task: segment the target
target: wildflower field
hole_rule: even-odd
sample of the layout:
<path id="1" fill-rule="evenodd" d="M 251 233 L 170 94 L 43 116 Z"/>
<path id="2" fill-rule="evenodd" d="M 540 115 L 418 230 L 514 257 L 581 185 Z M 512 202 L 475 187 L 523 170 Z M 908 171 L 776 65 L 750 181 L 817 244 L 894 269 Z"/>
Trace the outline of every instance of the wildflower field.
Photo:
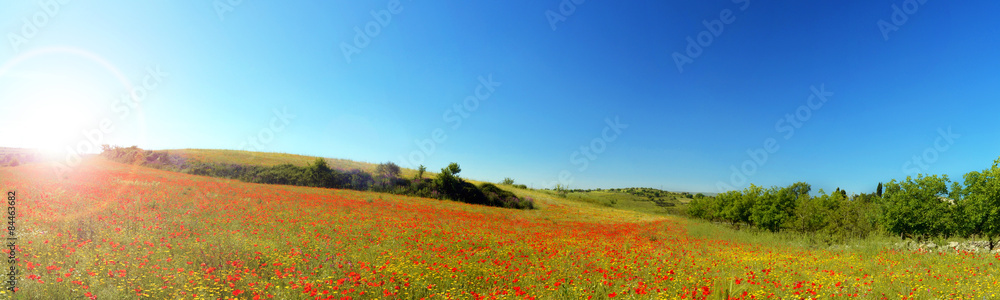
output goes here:
<path id="1" fill-rule="evenodd" d="M 477 206 L 457 202 L 345 190 L 255 184 L 162 171 L 116 163 L 94 157 L 87 159 L 65 178 L 57 178 L 50 165 L 41 162 L 0 169 L 0 189 L 16 192 L 16 293 L 5 290 L 3 296 L 18 299 L 614 299 L 794 299 L 806 298 L 915 299 L 1000 299 L 1000 254 L 879 250 L 823 250 L 776 244 L 754 244 L 726 237 L 725 228 L 684 219 L 597 207 L 523 190 L 538 201 L 539 210 L 519 210 Z M 692 226 L 720 231 L 718 235 L 691 232 Z"/>

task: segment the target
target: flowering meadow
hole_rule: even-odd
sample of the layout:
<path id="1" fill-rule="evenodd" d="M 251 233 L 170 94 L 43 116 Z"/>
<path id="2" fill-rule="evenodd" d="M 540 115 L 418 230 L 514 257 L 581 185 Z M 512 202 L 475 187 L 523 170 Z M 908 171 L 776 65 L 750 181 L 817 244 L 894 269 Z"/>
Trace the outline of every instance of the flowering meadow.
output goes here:
<path id="1" fill-rule="evenodd" d="M 814 298 L 907 299 L 1000 299 L 1000 254 L 959 252 L 819 250 L 792 246 L 753 244 L 688 232 L 694 221 L 586 205 L 533 193 L 540 209 L 520 210 L 478 206 L 457 202 L 345 190 L 255 184 L 168 172 L 89 158 L 65 178 L 57 178 L 51 167 L 41 162 L 0 169 L 0 189 L 16 191 L 16 292 L 2 293 L 15 299 L 614 299 L 802 299 Z"/>

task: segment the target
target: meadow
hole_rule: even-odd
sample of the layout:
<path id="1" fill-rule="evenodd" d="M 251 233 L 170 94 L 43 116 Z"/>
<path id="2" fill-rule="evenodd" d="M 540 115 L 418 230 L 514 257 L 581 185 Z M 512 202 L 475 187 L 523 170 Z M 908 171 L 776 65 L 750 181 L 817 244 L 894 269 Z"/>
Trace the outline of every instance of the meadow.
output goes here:
<path id="1" fill-rule="evenodd" d="M 441 200 L 349 190 L 258 184 L 177 173 L 112 162 L 99 157 L 89 157 L 66 178 L 58 178 L 46 162 L 0 168 L 0 188 L 17 192 L 17 292 L 2 292 L 13 299 L 806 299 L 844 298 L 875 299 L 995 299 L 1000 297 L 1000 254 L 953 251 L 938 252 L 893 250 L 879 243 L 829 249 L 796 244 L 781 233 L 737 231 L 712 223 L 663 214 L 653 214 L 556 196 L 548 191 L 509 189 L 519 196 L 533 197 L 539 206 L 532 210 L 513 210 Z"/>

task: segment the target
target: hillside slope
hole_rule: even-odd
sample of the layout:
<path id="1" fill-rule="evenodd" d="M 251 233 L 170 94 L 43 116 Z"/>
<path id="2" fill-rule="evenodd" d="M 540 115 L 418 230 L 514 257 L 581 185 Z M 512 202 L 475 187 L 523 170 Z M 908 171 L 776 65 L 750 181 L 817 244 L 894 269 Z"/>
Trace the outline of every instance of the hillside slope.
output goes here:
<path id="1" fill-rule="evenodd" d="M 169 152 L 172 155 L 177 155 L 187 159 L 192 159 L 196 161 L 218 163 L 269 166 L 284 164 L 291 164 L 297 166 L 305 166 L 315 161 L 318 157 L 293 154 L 268 152 L 255 152 L 239 150 L 197 149 L 172 149 L 170 150 L 161 150 Z M 378 163 L 362 162 L 345 159 L 329 158 L 323 157 L 331 168 L 346 170 L 357 169 L 371 173 L 375 170 Z M 416 170 L 406 168 L 402 168 L 402 177 L 412 177 L 416 174 Z M 432 172 L 425 172 L 425 176 L 436 174 Z M 428 166 L 428 171 L 437 169 Z"/>

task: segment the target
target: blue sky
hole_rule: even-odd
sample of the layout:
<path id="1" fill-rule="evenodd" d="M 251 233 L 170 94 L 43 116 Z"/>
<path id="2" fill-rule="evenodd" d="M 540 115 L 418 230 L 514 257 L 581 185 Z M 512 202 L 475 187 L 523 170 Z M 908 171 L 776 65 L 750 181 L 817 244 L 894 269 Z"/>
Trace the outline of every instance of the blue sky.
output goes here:
<path id="1" fill-rule="evenodd" d="M 808 1 L 793 4 L 761 1 L 589 1 L 571 5 L 573 1 L 339 1 L 321 4 L 298 1 L 272 2 L 245 0 L 232 7 L 225 1 L 51 1 L 8 2 L 0 13 L 0 62 L 0 100 L 4 117 L 0 122 L 0 146 L 46 148 L 62 157 L 92 141 L 154 149 L 200 148 L 261 150 L 378 162 L 393 161 L 407 167 L 421 163 L 434 171 L 454 161 L 462 164 L 464 177 L 493 181 L 508 177 L 537 188 L 562 183 L 574 188 L 646 186 L 678 191 L 718 192 L 720 186 L 743 188 L 750 182 L 768 186 L 804 181 L 829 191 L 839 186 L 853 192 L 871 192 L 878 182 L 904 177 L 913 171 L 959 177 L 966 172 L 985 168 L 1000 155 L 1000 131 L 995 123 L 1000 103 L 1000 55 L 1000 23 L 993 15 L 1000 7 L 996 1 L 951 2 L 937 1 Z M 809 109 L 810 97 L 816 89 L 829 96 L 822 106 Z M 799 128 L 789 135 L 787 115 L 799 113 Z M 703 46 L 688 54 L 689 38 L 697 43 L 700 34 Z M 128 90 L 138 90 L 129 103 L 120 101 Z M 765 162 L 759 154 L 767 143 L 771 149 Z M 355 28 L 377 34 L 358 38 Z M 680 70 L 677 55 L 690 56 Z M 347 59 L 343 44 L 357 49 Z"/>

